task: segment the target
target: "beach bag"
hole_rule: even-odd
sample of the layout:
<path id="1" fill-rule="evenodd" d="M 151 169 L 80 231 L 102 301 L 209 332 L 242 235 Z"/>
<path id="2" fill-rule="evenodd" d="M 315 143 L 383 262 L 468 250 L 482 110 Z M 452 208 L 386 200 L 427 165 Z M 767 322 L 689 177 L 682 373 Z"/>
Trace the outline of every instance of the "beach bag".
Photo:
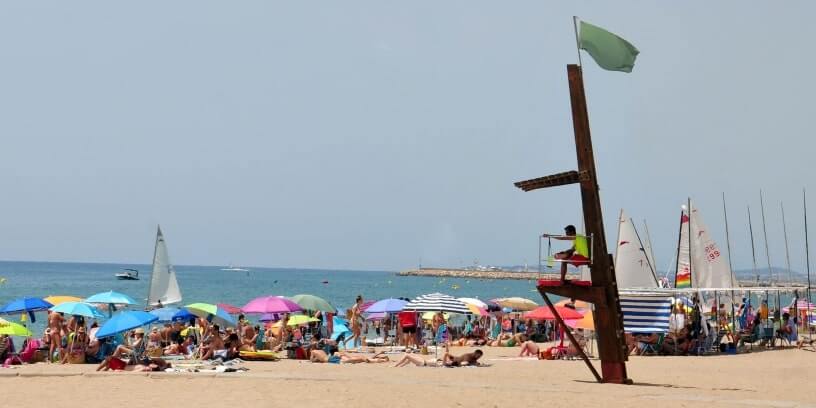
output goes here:
<path id="1" fill-rule="evenodd" d="M 550 347 L 545 350 L 540 352 L 539 355 L 539 359 L 544 360 L 554 360 L 555 358 L 555 347 Z"/>

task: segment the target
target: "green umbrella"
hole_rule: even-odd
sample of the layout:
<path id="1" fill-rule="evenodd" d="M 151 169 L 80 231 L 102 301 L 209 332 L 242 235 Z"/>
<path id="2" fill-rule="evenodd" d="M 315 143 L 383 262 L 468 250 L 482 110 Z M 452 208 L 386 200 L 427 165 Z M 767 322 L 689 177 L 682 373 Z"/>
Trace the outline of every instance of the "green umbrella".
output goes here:
<path id="1" fill-rule="evenodd" d="M 184 307 L 191 313 L 199 317 L 206 318 L 209 322 L 223 326 L 236 326 L 235 320 L 223 309 L 214 304 L 198 303 L 187 305 Z"/>
<path id="2" fill-rule="evenodd" d="M 316 311 L 320 311 L 324 312 L 335 313 L 336 309 L 330 303 L 323 299 L 319 297 L 313 295 L 305 294 L 299 294 L 289 298 L 298 305 L 305 310 Z"/>
<path id="3" fill-rule="evenodd" d="M 17 323 L 7 321 L 1 318 L 0 319 L 0 335 L 5 335 L 26 337 L 33 336 L 32 332 L 25 327 Z"/>

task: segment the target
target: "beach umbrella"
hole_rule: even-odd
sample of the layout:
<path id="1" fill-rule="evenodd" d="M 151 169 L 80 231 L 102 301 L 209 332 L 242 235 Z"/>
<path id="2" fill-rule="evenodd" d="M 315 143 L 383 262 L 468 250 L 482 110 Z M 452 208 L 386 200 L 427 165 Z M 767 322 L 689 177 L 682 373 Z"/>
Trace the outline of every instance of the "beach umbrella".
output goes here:
<path id="1" fill-rule="evenodd" d="M 298 326 L 306 324 L 313 322 L 318 322 L 319 319 L 304 315 L 291 315 L 287 322 L 287 326 Z M 277 324 L 279 325 L 283 320 L 279 320 Z"/>
<path id="2" fill-rule="evenodd" d="M 332 340 L 337 340 L 341 336 L 348 338 L 352 333 L 348 326 L 347 320 L 343 318 L 337 316 L 333 316 L 333 331 L 331 335 Z"/>
<path id="3" fill-rule="evenodd" d="M 588 311 L 583 316 L 581 319 L 573 319 L 565 320 L 565 324 L 570 327 L 576 329 L 595 330 L 595 327 L 593 313 Z"/>
<path id="4" fill-rule="evenodd" d="M 429 321 L 433 320 L 434 316 L 439 312 L 428 311 L 430 312 L 426 312 L 421 315 L 422 320 Z M 443 313 L 443 316 L 446 322 L 447 321 L 451 318 L 451 315 L 448 313 Z"/>
<path id="5" fill-rule="evenodd" d="M 335 313 L 336 309 L 327 301 L 317 296 L 306 294 L 300 294 L 288 298 L 299 305 L 302 309 L 312 311 L 318 311 L 330 313 Z"/>
<path id="6" fill-rule="evenodd" d="M 388 315 L 388 313 L 384 312 L 375 312 L 373 313 L 366 313 L 366 315 L 365 319 L 374 321 L 377 320 L 381 320 L 385 319 Z"/>
<path id="7" fill-rule="evenodd" d="M 433 294 L 422 295 L 415 298 L 405 305 L 404 310 L 423 312 L 431 311 L 435 312 L 438 311 L 454 313 L 460 313 L 465 314 L 470 312 L 465 303 L 451 296 L 439 293 L 431 293 Z"/>
<path id="8" fill-rule="evenodd" d="M 374 303 L 365 310 L 365 312 L 370 314 L 377 313 L 394 313 L 402 311 L 408 302 L 400 299 L 389 298 L 378 301 Z"/>
<path id="9" fill-rule="evenodd" d="M 473 304 L 470 304 L 466 303 L 467 306 L 471 314 L 473 314 L 479 316 L 485 316 L 489 315 L 489 314 L 486 309 L 482 308 L 479 307 Z"/>
<path id="10" fill-rule="evenodd" d="M 462 297 L 457 299 L 467 304 L 473 305 L 480 308 L 484 309 L 488 309 L 488 304 L 481 300 L 473 298 Z"/>
<path id="11" fill-rule="evenodd" d="M 215 305 L 223 309 L 228 313 L 232 315 L 236 315 L 241 313 L 241 309 L 239 307 L 224 303 L 219 303 Z"/>
<path id="12" fill-rule="evenodd" d="M 74 296 L 62 295 L 56 295 L 54 296 L 49 296 L 42 299 L 55 306 L 67 302 L 80 302 L 84 299 Z"/>
<path id="13" fill-rule="evenodd" d="M 30 330 L 20 324 L 13 322 L 8 321 L 4 319 L 0 318 L 0 335 L 4 335 L 25 337 L 29 337 L 33 335 Z"/>
<path id="14" fill-rule="evenodd" d="M 96 319 L 103 318 L 104 316 L 95 306 L 89 303 L 81 302 L 65 302 L 50 308 L 49 310 L 60 313 Z"/>
<path id="15" fill-rule="evenodd" d="M 232 316 L 224 310 L 213 304 L 199 303 L 195 303 L 184 306 L 189 312 L 199 317 L 205 318 L 208 322 L 222 326 L 236 326 L 236 323 Z"/>
<path id="16" fill-rule="evenodd" d="M 159 322 L 183 321 L 187 321 L 191 318 L 196 316 L 185 309 L 181 309 L 173 307 L 164 307 L 157 309 L 151 310 L 149 313 L 156 316 Z"/>
<path id="17" fill-rule="evenodd" d="M 365 301 L 361 304 L 360 309 L 361 312 L 366 312 L 370 306 L 377 302 L 373 300 L 367 300 L 369 301 Z"/>
<path id="18" fill-rule="evenodd" d="M 504 298 L 494 299 L 494 301 L 503 308 L 509 308 L 518 311 L 529 311 L 535 309 L 540 305 L 529 299 L 518 297 L 510 297 L 508 298 Z"/>
<path id="19" fill-rule="evenodd" d="M 298 304 L 286 298 L 277 296 L 264 296 L 252 300 L 240 309 L 245 313 L 289 313 L 303 310 Z"/>
<path id="20" fill-rule="evenodd" d="M 20 298 L 12 301 L 0 308 L 0 314 L 10 314 L 28 312 L 42 311 L 47 310 L 54 305 L 40 298 L 29 297 L 27 298 Z"/>
<path id="21" fill-rule="evenodd" d="M 134 299 L 129 296 L 125 294 L 113 291 L 108 291 L 95 294 L 85 299 L 85 302 L 90 303 L 124 305 L 133 305 L 138 303 Z"/>
<path id="22" fill-rule="evenodd" d="M 102 338 L 111 336 L 139 327 L 147 325 L 158 320 L 156 316 L 147 312 L 141 311 L 124 311 L 115 315 L 101 326 L 96 333 L 96 338 Z"/>
<path id="23" fill-rule="evenodd" d="M 523 314 L 523 317 L 527 319 L 542 320 L 554 320 L 555 318 L 548 306 L 542 306 Z M 565 307 L 561 307 L 555 306 L 556 310 L 563 320 L 582 319 L 584 315 L 574 309 Z"/>

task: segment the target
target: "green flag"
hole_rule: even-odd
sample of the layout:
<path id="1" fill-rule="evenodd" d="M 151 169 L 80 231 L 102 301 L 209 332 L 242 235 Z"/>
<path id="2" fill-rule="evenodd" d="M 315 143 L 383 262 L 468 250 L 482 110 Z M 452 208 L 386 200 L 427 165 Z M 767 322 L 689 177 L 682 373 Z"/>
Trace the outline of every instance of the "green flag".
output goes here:
<path id="1" fill-rule="evenodd" d="M 622 38 L 601 28 L 582 21 L 580 22 L 579 42 L 579 47 L 589 53 L 600 67 L 607 70 L 614 71 L 631 72 L 636 58 L 639 52 L 634 46 Z"/>

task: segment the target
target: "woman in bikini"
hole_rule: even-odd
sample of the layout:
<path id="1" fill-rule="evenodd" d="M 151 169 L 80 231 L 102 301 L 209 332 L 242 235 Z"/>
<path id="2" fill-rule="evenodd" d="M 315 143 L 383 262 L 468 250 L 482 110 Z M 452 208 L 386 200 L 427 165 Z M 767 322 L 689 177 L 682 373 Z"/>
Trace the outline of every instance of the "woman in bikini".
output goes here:
<path id="1" fill-rule="evenodd" d="M 349 318 L 351 326 L 352 335 L 351 338 L 346 340 L 346 345 L 349 340 L 353 339 L 352 348 L 356 348 L 361 340 L 361 335 L 362 327 L 364 320 L 362 315 L 362 311 L 363 297 L 359 294 L 356 299 L 355 304 L 351 309 L 351 312 Z"/>
<path id="2" fill-rule="evenodd" d="M 48 319 L 48 328 L 50 332 L 50 341 L 48 362 L 51 363 L 54 357 L 55 351 L 59 351 L 61 361 L 63 352 L 61 347 L 62 341 L 62 335 L 64 320 L 62 313 L 50 312 L 49 310 Z"/>

